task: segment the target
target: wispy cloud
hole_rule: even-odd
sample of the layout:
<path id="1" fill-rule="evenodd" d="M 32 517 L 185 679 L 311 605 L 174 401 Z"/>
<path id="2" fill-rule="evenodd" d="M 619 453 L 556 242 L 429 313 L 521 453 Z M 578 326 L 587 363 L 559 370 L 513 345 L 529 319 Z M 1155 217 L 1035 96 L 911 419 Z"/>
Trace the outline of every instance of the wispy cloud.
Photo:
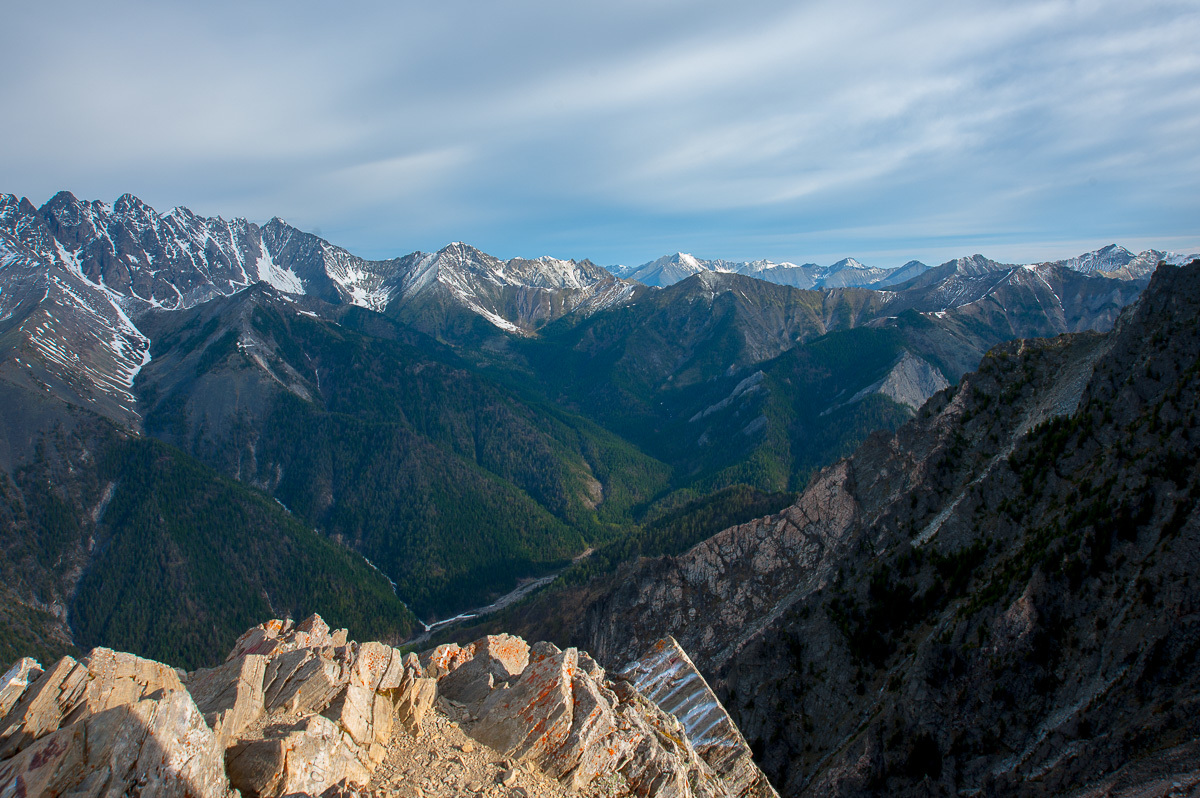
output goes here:
<path id="1" fill-rule="evenodd" d="M 0 39 L 11 66 L 0 79 L 2 189 L 42 199 L 61 188 L 110 200 L 127 189 L 162 207 L 185 203 L 205 213 L 285 216 L 363 254 L 392 254 L 463 238 L 502 255 L 553 253 L 612 262 L 648 261 L 668 245 L 712 257 L 772 257 L 800 262 L 838 253 L 898 262 L 949 246 L 968 251 L 992 247 L 1146 241 L 1200 242 L 1200 12 L 1192 3 L 1031 0 L 1012 2 L 754 2 L 743 4 L 674 0 L 567 5 L 543 0 L 358 3 L 346 8 L 311 2 L 221 2 L 193 5 L 67 0 L 10 9 Z"/>

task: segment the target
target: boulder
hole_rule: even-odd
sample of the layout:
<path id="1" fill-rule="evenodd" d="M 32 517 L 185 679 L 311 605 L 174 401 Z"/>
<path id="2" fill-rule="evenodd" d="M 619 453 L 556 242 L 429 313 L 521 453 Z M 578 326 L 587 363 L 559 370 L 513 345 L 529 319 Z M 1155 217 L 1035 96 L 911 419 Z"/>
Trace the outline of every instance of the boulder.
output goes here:
<path id="1" fill-rule="evenodd" d="M 336 660 L 333 655 L 334 650 L 295 649 L 274 657 L 269 661 L 264 680 L 265 707 L 268 712 L 283 712 L 289 714 L 311 714 L 325 709 L 350 678 L 343 661 Z"/>
<path id="2" fill-rule="evenodd" d="M 472 652 L 470 658 L 460 664 L 440 680 L 438 688 L 441 695 L 470 707 L 484 700 L 497 683 L 506 682 L 520 675 L 529 663 L 530 647 L 523 639 L 507 634 L 485 636 L 464 650 Z"/>
<path id="3" fill-rule="evenodd" d="M 360 748 L 367 749 L 376 744 L 385 745 L 390 737 L 392 724 L 391 705 L 387 698 L 359 685 L 348 684 L 322 715 L 339 725 Z M 380 708 L 377 712 L 377 703 Z"/>
<path id="4" fill-rule="evenodd" d="M 227 656 L 227 661 L 248 654 L 257 654 L 268 656 L 281 650 L 282 643 L 278 638 L 292 629 L 292 624 L 291 620 L 272 619 L 251 629 L 244 633 L 236 640 L 233 648 Z"/>
<path id="5" fill-rule="evenodd" d="M 341 726 L 323 715 L 314 715 L 293 724 L 266 727 L 260 735 L 240 741 L 226 752 L 226 768 L 231 784 L 245 796 L 269 798 L 297 793 L 318 795 L 343 780 L 351 784 L 361 785 L 369 782 L 371 771 L 347 744 Z"/>
<path id="6" fill-rule="evenodd" d="M 569 734 L 556 751 L 544 758 L 543 769 L 575 790 L 582 788 L 599 775 L 615 772 L 620 761 L 630 754 L 629 741 L 618 734 L 618 718 L 613 708 L 617 703 L 614 696 L 606 695 L 601 685 L 582 670 L 575 674 L 572 684 L 572 722 Z"/>
<path id="7" fill-rule="evenodd" d="M 436 701 L 438 693 L 438 684 L 435 679 L 420 677 L 420 671 L 406 666 L 404 676 L 400 686 L 395 692 L 396 717 L 409 734 L 416 737 L 421 735 L 423 720 Z"/>
<path id="8" fill-rule="evenodd" d="M 314 614 L 297 624 L 291 635 L 290 642 L 297 648 L 315 648 L 327 646 L 333 647 L 333 643 L 330 628 L 318 614 Z"/>
<path id="9" fill-rule="evenodd" d="M 240 636 L 227 656 L 227 661 L 249 654 L 271 656 L 305 648 L 337 648 L 347 645 L 347 630 L 341 629 L 332 632 L 320 615 L 315 614 L 296 624 L 289 619 L 273 619 L 251 629 Z"/>
<path id="10" fill-rule="evenodd" d="M 86 667 L 88 676 L 86 692 L 87 710 L 93 714 L 118 706 L 134 703 L 142 698 L 161 691 L 185 692 L 185 688 L 175 669 L 165 664 L 105 648 L 94 648 L 81 663 Z"/>
<path id="11" fill-rule="evenodd" d="M 372 691 L 396 689 L 400 685 L 404 671 L 404 657 L 395 649 L 380 642 L 367 642 L 358 647 L 350 674 L 349 681 Z"/>
<path id="12" fill-rule="evenodd" d="M 185 685 L 223 749 L 233 744 L 240 732 L 261 715 L 265 708 L 264 682 L 268 661 L 263 655 L 243 655 L 216 668 L 199 670 L 189 675 Z"/>
<path id="13" fill-rule="evenodd" d="M 419 661 L 426 675 L 439 680 L 446 675 L 470 660 L 474 654 L 473 646 L 461 647 L 456 643 L 439 645 L 435 648 L 420 655 Z"/>
<path id="14" fill-rule="evenodd" d="M 88 678 L 87 667 L 68 656 L 62 658 L 28 687 L 0 724 L 0 760 L 14 756 L 34 741 L 60 728 L 64 719 L 85 703 Z"/>
<path id="15" fill-rule="evenodd" d="M 89 795 L 198 796 L 202 798 L 224 798 L 230 794 L 219 743 L 186 691 L 168 691 L 159 698 L 144 699 L 99 711 L 34 741 L 14 757 L 0 764 L 0 795 L 54 795 L 73 793 Z"/>
<path id="16" fill-rule="evenodd" d="M 536 646 L 530 663 L 521 676 L 513 685 L 492 692 L 479 709 L 478 720 L 468 731 L 473 737 L 504 755 L 519 759 L 529 759 L 540 765 L 570 734 L 573 711 L 572 683 L 577 667 L 577 652 L 574 648 L 553 653 L 548 649 L 537 650 Z"/>

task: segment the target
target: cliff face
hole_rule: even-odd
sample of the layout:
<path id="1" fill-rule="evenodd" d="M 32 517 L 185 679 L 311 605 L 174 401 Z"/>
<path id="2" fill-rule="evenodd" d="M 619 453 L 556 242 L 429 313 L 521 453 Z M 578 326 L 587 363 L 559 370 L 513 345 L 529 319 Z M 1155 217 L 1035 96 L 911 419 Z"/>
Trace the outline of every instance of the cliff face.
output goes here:
<path id="1" fill-rule="evenodd" d="M 1197 403 L 1200 393 L 1200 262 L 1183 268 L 1161 267 L 1144 295 L 1108 335 L 1086 334 L 999 346 L 958 387 L 938 394 L 897 435 L 872 437 L 853 457 L 823 471 L 796 504 L 780 514 L 724 531 L 679 557 L 642 561 L 619 576 L 616 587 L 587 608 L 576 634 L 605 661 L 621 662 L 649 639 L 674 634 L 714 684 L 772 780 L 784 795 L 1055 793 L 1094 782 L 1117 790 L 1200 769 L 1189 742 L 1199 733 L 1194 705 L 1200 680 L 1200 602 L 1193 581 L 1200 554 Z"/>

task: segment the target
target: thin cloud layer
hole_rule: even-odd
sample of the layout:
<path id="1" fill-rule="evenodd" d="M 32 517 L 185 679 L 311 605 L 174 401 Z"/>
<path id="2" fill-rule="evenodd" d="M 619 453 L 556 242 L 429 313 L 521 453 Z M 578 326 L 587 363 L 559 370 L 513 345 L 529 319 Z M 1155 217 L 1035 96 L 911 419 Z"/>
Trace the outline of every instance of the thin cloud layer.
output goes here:
<path id="1" fill-rule="evenodd" d="M 881 265 L 980 251 L 999 258 L 1057 257 L 1114 241 L 1197 247 L 1200 239 L 1200 14 L 1191 3 L 1045 2 L 984 3 L 770 2 L 747 4 L 664 2 L 565 4 L 538 2 L 352 3 L 88 4 L 72 1 L 10 10 L 0 41 L 9 59 L 0 88 L 8 122 L 0 128 L 1 189 L 42 201 L 61 188 L 108 201 L 129 190 L 162 210 L 181 203 L 201 213 L 285 218 L 364 255 L 387 256 L 463 239 L 501 256 L 548 254 L 636 264 L 677 248 L 710 257 L 831 261 L 849 255 Z"/>

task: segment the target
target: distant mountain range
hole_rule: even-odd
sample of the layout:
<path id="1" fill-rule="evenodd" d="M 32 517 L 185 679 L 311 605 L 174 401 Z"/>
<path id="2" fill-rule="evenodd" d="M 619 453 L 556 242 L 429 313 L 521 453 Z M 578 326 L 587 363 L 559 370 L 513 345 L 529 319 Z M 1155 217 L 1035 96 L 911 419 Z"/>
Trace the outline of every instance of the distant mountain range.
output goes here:
<path id="1" fill-rule="evenodd" d="M 780 284 L 803 288 L 865 287 L 881 289 L 900 285 L 930 270 L 926 264 L 914 260 L 894 269 L 869 267 L 852 258 L 846 258 L 828 266 L 761 260 L 744 262 L 699 259 L 686 253 L 675 253 L 635 267 L 617 266 L 610 269 L 615 276 L 662 288 L 702 272 L 737 273 Z M 1036 266 L 1059 266 L 1090 275 L 1114 277 L 1124 279 L 1142 279 L 1148 277 L 1158 263 L 1164 261 L 1176 265 L 1189 262 L 1196 256 L 1151 250 L 1137 254 L 1117 245 L 1110 246 L 1069 259 L 1032 264 Z M 972 258 L 955 260 L 959 269 L 980 268 L 992 271 L 1012 268 L 1013 264 L 1000 264 L 977 255 Z"/>
<path id="2" fill-rule="evenodd" d="M 450 302 L 471 310 L 502 329 L 529 331 L 568 312 L 587 313 L 631 301 L 638 292 L 623 280 L 661 288 L 703 272 L 740 274 L 797 288 L 894 287 L 921 276 L 932 268 L 914 260 L 897 269 L 868 267 L 850 257 L 826 267 L 788 262 L 703 260 L 681 252 L 635 267 L 602 268 L 590 262 L 550 258 L 500 260 L 465 244 L 455 242 L 432 254 L 419 252 L 388 260 L 369 261 L 274 218 L 261 227 L 244 219 L 203 218 L 182 207 L 161 215 L 132 195 L 123 195 L 112 206 L 99 201 L 82 202 L 68 192 L 60 192 L 39 208 L 12 195 L 0 195 L 0 227 L 9 244 L 85 278 L 122 299 L 126 313 L 150 308 L 183 309 L 264 281 L 281 291 L 381 311 Z M 1034 264 L 1038 268 L 1059 266 L 1086 274 L 1136 280 L 1146 278 L 1159 262 L 1185 263 L 1195 256 L 1148 250 L 1136 255 L 1115 244 L 1071 259 Z M 959 273 L 1008 270 L 1016 267 L 975 256 L 936 266 L 943 274 L 952 264 Z"/>

